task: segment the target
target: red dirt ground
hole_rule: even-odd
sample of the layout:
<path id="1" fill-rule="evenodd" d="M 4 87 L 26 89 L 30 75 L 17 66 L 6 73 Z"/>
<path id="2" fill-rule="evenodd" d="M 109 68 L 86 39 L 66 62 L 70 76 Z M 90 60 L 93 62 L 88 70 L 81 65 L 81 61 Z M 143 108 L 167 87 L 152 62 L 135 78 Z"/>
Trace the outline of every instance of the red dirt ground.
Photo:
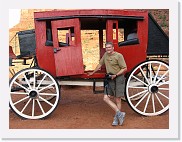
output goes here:
<path id="1" fill-rule="evenodd" d="M 126 112 L 125 120 L 122 126 L 114 126 L 116 127 L 111 126 L 112 120 L 113 120 L 114 112 L 103 100 L 103 94 L 93 94 L 91 87 L 81 87 L 77 86 L 71 87 L 65 86 L 61 88 L 61 100 L 56 109 L 50 116 L 42 120 L 25 120 L 18 117 L 15 113 L 10 110 L 9 127 L 11 129 L 169 129 L 169 111 L 166 112 L 159 116 L 155 116 L 151 117 L 142 116 L 133 111 L 125 101 L 122 101 L 122 111 Z"/>

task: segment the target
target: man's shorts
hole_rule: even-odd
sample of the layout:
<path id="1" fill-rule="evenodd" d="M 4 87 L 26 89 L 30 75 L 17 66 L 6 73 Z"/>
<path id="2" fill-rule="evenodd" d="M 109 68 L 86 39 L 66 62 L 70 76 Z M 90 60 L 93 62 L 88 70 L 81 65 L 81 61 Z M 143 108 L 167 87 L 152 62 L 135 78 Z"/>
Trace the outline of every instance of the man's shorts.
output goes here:
<path id="1" fill-rule="evenodd" d="M 112 80 L 108 80 L 108 84 L 105 86 L 104 93 L 106 95 L 110 95 L 116 97 L 122 97 L 124 96 L 125 86 L 125 79 L 124 75 L 121 75 L 117 77 L 113 80 L 111 79 Z"/>

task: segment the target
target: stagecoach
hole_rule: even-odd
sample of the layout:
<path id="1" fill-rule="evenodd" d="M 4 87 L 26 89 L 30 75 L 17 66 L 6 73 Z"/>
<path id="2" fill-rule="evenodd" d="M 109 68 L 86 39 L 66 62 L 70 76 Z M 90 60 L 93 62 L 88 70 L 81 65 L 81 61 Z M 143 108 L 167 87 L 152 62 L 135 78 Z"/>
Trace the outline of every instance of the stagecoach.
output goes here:
<path id="1" fill-rule="evenodd" d="M 88 40 L 92 40 L 95 45 L 98 52 L 98 62 L 105 52 L 104 42 L 110 41 L 114 43 L 115 51 L 120 52 L 124 56 L 127 66 L 127 72 L 124 74 L 126 78 L 125 93 L 125 98 L 123 98 L 135 112 L 141 115 L 148 116 L 154 116 L 159 115 L 165 112 L 169 109 L 169 69 L 168 62 L 164 62 L 164 59 L 168 59 L 169 51 L 169 41 L 168 37 L 156 22 L 150 13 L 146 10 L 122 10 L 98 9 L 82 10 L 58 10 L 39 12 L 34 12 L 34 17 L 35 29 L 32 30 L 20 31 L 17 34 L 19 38 L 20 50 L 20 55 L 16 55 L 15 59 L 22 59 L 24 64 L 26 64 L 26 60 L 33 59 L 33 62 L 30 67 L 19 71 L 12 77 L 9 84 L 10 98 L 10 107 L 18 116 L 29 119 L 40 119 L 48 116 L 54 111 L 61 100 L 61 85 L 76 85 L 93 86 L 93 92 L 97 93 L 101 91 L 96 88 L 104 85 L 103 81 L 105 76 L 105 68 L 104 66 L 96 73 L 92 76 L 88 76 L 86 72 L 90 71 L 84 63 L 83 56 L 83 48 L 90 45 L 84 44 L 84 38 L 83 33 L 86 32 L 87 34 L 94 33 L 94 37 L 89 37 Z M 136 37 L 128 38 L 130 33 L 135 33 Z M 13 52 L 10 48 L 10 58 L 13 54 Z M 92 51 L 92 46 L 88 50 Z"/>

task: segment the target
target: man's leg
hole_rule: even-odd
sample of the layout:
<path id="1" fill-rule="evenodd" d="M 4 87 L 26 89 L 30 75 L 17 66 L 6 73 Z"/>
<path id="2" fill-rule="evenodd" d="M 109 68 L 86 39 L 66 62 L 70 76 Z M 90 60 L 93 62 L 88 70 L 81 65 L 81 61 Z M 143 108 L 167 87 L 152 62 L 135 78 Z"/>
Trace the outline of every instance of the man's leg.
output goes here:
<path id="1" fill-rule="evenodd" d="M 120 111 L 121 111 L 121 98 L 120 97 L 116 97 L 115 99 L 116 103 L 117 106 Z"/>
<path id="2" fill-rule="evenodd" d="M 116 104 L 112 101 L 111 100 L 109 96 L 108 95 L 104 95 L 104 96 L 103 100 L 116 112 L 120 111 L 119 110 Z M 115 115 L 112 123 L 113 126 L 117 126 L 119 124 L 118 120 L 117 115 Z"/>
<path id="3" fill-rule="evenodd" d="M 103 101 L 104 100 L 115 112 L 119 111 L 119 110 L 116 104 L 112 101 L 110 99 L 108 96 L 109 95 L 104 95 Z"/>
<path id="4" fill-rule="evenodd" d="M 120 125 L 122 125 L 125 117 L 125 112 L 121 112 L 121 98 L 120 97 L 116 97 L 115 100 L 116 100 L 116 104 L 119 110 L 119 111 L 116 112 L 116 116 L 118 119 L 120 123 Z"/>
<path id="5" fill-rule="evenodd" d="M 120 123 L 120 125 L 122 125 L 125 117 L 126 112 L 125 114 L 125 112 L 121 112 L 121 96 L 123 96 L 125 87 L 125 79 L 123 75 L 122 76 L 118 76 L 118 78 L 116 78 L 116 84 L 115 88 L 116 86 L 115 92 L 116 90 L 116 99 L 115 97 L 116 104 L 119 110 L 120 111 L 116 112 L 116 115 Z"/>

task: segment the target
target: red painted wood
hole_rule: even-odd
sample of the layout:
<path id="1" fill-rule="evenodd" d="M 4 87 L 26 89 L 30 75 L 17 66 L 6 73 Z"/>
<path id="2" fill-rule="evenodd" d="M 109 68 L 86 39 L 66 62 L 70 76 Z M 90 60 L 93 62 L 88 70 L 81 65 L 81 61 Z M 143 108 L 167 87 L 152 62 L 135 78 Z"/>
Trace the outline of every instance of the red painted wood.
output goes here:
<path id="1" fill-rule="evenodd" d="M 99 42 L 100 54 L 100 58 L 102 58 L 102 56 L 103 56 L 105 52 L 105 48 L 102 46 L 104 46 L 103 43 L 103 30 L 99 30 Z M 104 64 L 101 68 L 101 69 L 104 73 L 106 70 L 106 68 Z"/>
<path id="2" fill-rule="evenodd" d="M 87 16 L 92 15 L 114 15 L 118 16 L 116 15 L 125 16 L 141 16 L 145 13 L 147 12 L 145 11 L 129 10 L 116 10 L 100 9 L 83 9 L 81 10 L 56 10 L 44 12 L 35 12 L 34 18 L 42 18 L 51 17 L 64 16 L 81 15 L 89 15 Z"/>
<path id="3" fill-rule="evenodd" d="M 99 78 L 104 78 L 105 77 L 105 73 L 107 72 L 103 71 L 99 71 L 95 73 L 91 76 L 87 76 L 89 75 L 87 73 L 90 71 L 86 71 L 86 72 L 83 73 L 85 74 L 71 76 L 69 77 L 74 78 L 83 78 L 87 79 L 92 78 L 92 79 L 96 78 L 101 79 Z"/>
<path id="4" fill-rule="evenodd" d="M 107 40 L 105 41 L 109 42 L 113 42 L 115 48 L 118 48 L 118 21 L 116 20 L 107 20 L 107 24 L 106 22 L 107 26 L 106 30 L 107 28 L 106 32 L 107 30 L 106 34 L 106 38 Z M 115 38 L 114 40 L 113 33 L 114 35 L 113 31 L 113 27 L 114 23 L 116 26 L 115 30 L 116 28 L 116 33 Z"/>
<path id="5" fill-rule="evenodd" d="M 140 43 L 135 45 L 124 46 L 116 48 L 115 49 L 116 51 L 122 53 L 125 59 L 127 66 L 127 72 L 130 72 L 135 66 L 143 61 L 145 61 L 147 56 L 146 52 L 147 52 L 148 35 L 148 13 L 145 13 L 141 16 L 144 16 L 144 20 L 140 21 L 138 21 L 138 30 L 137 32 L 139 40 Z"/>
<path id="6" fill-rule="evenodd" d="M 9 46 L 9 57 L 13 59 L 16 59 L 16 55 L 14 53 L 12 49 L 12 46 Z"/>
<path id="7" fill-rule="evenodd" d="M 44 21 L 40 22 L 41 21 L 35 21 L 35 26 L 36 42 L 36 54 L 38 62 L 39 67 L 44 69 L 50 73 L 54 76 L 56 76 L 55 64 L 55 60 L 54 56 L 53 47 L 49 46 L 45 46 L 46 38 L 46 23 Z"/>
<path id="8" fill-rule="evenodd" d="M 81 48 L 81 41 L 80 26 L 79 19 L 75 20 L 76 19 L 68 19 L 66 20 L 52 21 L 52 27 L 53 31 L 52 32 L 53 36 L 54 48 L 58 48 L 58 42 L 56 32 L 56 27 L 66 27 L 75 26 L 75 46 L 65 47 L 61 47 L 61 50 L 54 54 L 53 51 L 53 47 L 48 48 L 44 46 L 45 44 L 45 21 L 40 22 L 35 20 L 36 26 L 36 38 L 38 61 L 41 67 L 47 70 L 52 73 L 56 76 L 62 76 L 69 75 L 73 76 L 77 75 L 80 77 L 87 78 L 86 74 L 83 73 L 83 62 Z M 50 18 L 62 16 L 71 16 L 82 15 L 87 16 L 91 15 L 116 16 L 131 16 L 144 17 L 144 20 L 138 20 L 137 22 L 138 26 L 137 31 L 140 44 L 118 47 L 118 33 L 115 38 L 117 39 L 113 40 L 113 23 L 116 23 L 116 32 L 118 32 L 118 19 L 109 19 L 111 20 L 106 19 L 106 41 L 113 41 L 114 45 L 116 51 L 122 53 L 125 59 L 127 66 L 129 72 L 138 64 L 146 59 L 146 55 L 148 40 L 148 11 L 126 10 L 117 10 L 95 9 L 90 9 L 88 10 L 61 10 L 57 11 L 57 10 L 45 12 L 35 12 L 35 18 Z M 101 36 L 103 35 L 102 31 L 99 31 L 99 35 L 100 43 L 99 41 L 100 48 L 100 52 L 101 58 L 103 54 L 104 54 L 105 50 L 101 44 L 103 43 L 103 39 Z M 92 76 L 94 78 L 100 77 L 104 74 L 103 72 L 98 75 Z"/>
<path id="9" fill-rule="evenodd" d="M 111 20 L 107 20 L 106 25 L 106 42 L 113 42 L 113 21 Z"/>
<path id="10" fill-rule="evenodd" d="M 59 48 L 60 50 L 56 53 L 54 55 L 55 59 L 56 71 L 56 76 L 65 76 L 72 75 L 83 74 L 84 72 L 83 59 L 82 55 L 81 40 L 80 24 L 79 19 L 75 19 L 52 21 L 52 28 L 53 42 L 54 48 Z M 59 47 L 58 42 L 58 38 L 57 29 L 60 28 L 65 28 L 68 27 L 74 27 L 75 43 L 75 45 L 64 47 Z"/>

